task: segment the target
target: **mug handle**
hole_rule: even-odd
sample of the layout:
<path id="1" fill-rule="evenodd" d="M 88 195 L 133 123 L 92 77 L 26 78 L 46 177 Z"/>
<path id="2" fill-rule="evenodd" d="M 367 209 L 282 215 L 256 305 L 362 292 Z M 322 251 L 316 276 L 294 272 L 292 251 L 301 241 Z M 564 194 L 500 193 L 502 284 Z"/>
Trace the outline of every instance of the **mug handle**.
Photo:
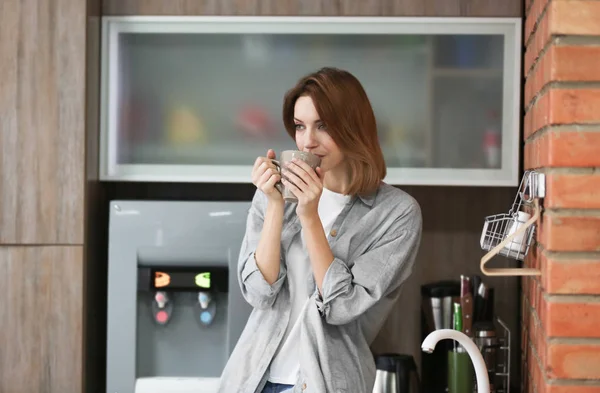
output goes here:
<path id="1" fill-rule="evenodd" d="M 275 184 L 275 188 L 283 195 L 283 186 L 281 181 L 280 181 Z M 275 165 L 281 174 L 281 165 L 280 161 L 275 159 L 271 159 L 272 163 L 275 164 Z"/>

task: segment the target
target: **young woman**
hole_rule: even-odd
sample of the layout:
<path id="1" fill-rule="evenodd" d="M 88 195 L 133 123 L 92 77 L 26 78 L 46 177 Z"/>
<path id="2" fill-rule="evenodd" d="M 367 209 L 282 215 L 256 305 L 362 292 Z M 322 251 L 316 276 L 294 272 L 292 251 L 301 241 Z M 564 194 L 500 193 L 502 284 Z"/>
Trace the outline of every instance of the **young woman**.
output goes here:
<path id="1" fill-rule="evenodd" d="M 382 182 L 386 172 L 384 158 L 378 141 L 375 116 L 365 91 L 357 79 L 347 71 L 331 68 L 324 68 L 301 79 L 284 97 L 283 120 L 286 130 L 296 142 L 298 149 L 318 155 L 322 161 L 316 171 L 301 161 L 290 163 L 283 171 L 283 180 L 271 160 L 276 157 L 272 150 L 255 161 L 251 177 L 257 188 L 248 217 L 246 232 L 240 252 L 238 273 L 243 296 L 254 309 L 221 377 L 220 393 L 330 393 L 371 393 L 374 384 L 375 366 L 370 346 L 399 296 L 403 282 L 410 276 L 420 241 L 422 226 L 421 211 L 416 201 L 406 193 Z M 275 186 L 280 180 L 299 199 L 297 204 L 285 203 Z"/>

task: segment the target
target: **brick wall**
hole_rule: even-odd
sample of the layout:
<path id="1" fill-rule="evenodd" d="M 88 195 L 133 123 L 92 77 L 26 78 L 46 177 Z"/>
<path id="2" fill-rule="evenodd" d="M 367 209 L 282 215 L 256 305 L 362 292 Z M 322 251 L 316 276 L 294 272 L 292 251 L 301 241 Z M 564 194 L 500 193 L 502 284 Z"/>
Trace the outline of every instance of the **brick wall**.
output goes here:
<path id="1" fill-rule="evenodd" d="M 523 278 L 522 349 L 523 392 L 544 393 L 600 393 L 600 1 L 560 0 L 526 0 L 524 74 L 526 78 L 524 98 L 525 114 L 524 125 L 525 169 L 537 168 L 545 173 L 547 190 L 542 219 L 537 237 L 538 245 L 529 255 L 526 264 L 542 269 L 542 277 Z"/>

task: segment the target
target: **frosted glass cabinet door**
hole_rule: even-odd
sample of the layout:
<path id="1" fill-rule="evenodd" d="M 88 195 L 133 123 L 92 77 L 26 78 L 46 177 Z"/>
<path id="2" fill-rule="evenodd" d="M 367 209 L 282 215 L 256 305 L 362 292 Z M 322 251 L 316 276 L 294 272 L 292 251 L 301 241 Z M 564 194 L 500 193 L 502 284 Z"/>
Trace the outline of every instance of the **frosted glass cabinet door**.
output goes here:
<path id="1" fill-rule="evenodd" d="M 518 19 L 258 17 L 106 17 L 103 22 L 102 71 L 101 164 L 103 180 L 221 182 L 249 182 L 252 162 L 270 148 L 278 152 L 296 147 L 293 139 L 285 132 L 281 116 L 283 95 L 302 76 L 325 66 L 338 67 L 352 72 L 365 87 L 377 117 L 379 135 L 388 168 L 387 182 L 394 184 L 518 185 L 518 136 L 520 23 Z"/>

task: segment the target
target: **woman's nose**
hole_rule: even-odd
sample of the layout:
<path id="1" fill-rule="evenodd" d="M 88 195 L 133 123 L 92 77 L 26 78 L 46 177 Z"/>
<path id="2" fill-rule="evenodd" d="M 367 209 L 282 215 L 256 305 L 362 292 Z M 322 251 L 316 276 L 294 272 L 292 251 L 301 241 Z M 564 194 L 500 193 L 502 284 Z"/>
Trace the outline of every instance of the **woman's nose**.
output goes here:
<path id="1" fill-rule="evenodd" d="M 307 131 L 309 132 L 304 133 L 304 138 L 303 143 L 305 148 L 312 149 L 310 148 L 315 148 L 318 144 L 314 131 L 310 130 Z"/>

